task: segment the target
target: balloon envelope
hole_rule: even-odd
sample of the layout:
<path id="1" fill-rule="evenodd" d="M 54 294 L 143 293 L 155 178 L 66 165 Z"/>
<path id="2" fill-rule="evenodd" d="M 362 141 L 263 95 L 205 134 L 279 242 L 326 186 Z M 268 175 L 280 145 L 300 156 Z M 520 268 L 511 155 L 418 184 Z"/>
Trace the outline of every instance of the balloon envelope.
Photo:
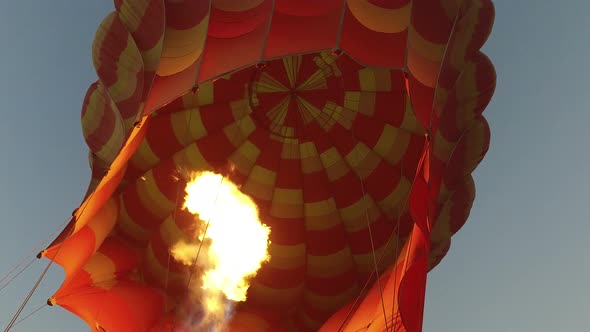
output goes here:
<path id="1" fill-rule="evenodd" d="M 262 221 L 270 227 L 269 260 L 251 280 L 247 301 L 236 306 L 228 326 L 230 331 L 314 331 L 323 327 L 323 331 L 383 331 L 395 325 L 407 331 L 420 331 L 426 274 L 449 250 L 450 238 L 466 221 L 476 192 L 471 174 L 489 146 L 489 127 L 481 114 L 494 92 L 495 72 L 489 60 L 479 51 L 491 30 L 494 13 L 490 0 L 303 1 L 271 0 L 227 1 L 115 0 L 115 10 L 100 24 L 93 46 L 93 58 L 99 80 L 90 86 L 82 111 L 83 130 L 91 152 L 92 178 L 86 198 L 65 230 L 43 254 L 65 268 L 66 279 L 52 300 L 85 320 L 92 329 L 111 331 L 155 331 L 187 328 L 186 308 L 199 304 L 186 301 L 191 269 L 170 257 L 170 247 L 194 236 L 196 218 L 182 209 L 186 172 L 209 170 L 224 175 L 255 201 Z"/>

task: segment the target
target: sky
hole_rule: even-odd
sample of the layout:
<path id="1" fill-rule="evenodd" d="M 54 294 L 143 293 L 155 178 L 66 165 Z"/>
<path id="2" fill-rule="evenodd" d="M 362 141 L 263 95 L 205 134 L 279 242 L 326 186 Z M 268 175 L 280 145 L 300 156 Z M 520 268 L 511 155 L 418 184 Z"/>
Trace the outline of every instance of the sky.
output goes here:
<path id="1" fill-rule="evenodd" d="M 590 243 L 587 239 L 590 232 L 590 187 L 588 142 L 590 70 L 589 22 L 590 2 L 582 0 L 553 1 L 545 0 L 495 0 L 496 18 L 493 32 L 483 50 L 494 63 L 498 76 L 496 93 L 485 112 L 492 134 L 490 150 L 474 174 L 477 187 L 477 196 L 468 223 L 454 236 L 450 253 L 428 276 L 424 324 L 424 332 L 478 331 L 483 332 L 512 331 L 587 331 L 590 308 Z M 80 118 L 81 104 L 88 85 L 96 79 L 91 58 L 91 45 L 94 32 L 102 19 L 114 6 L 109 0 L 0 1 L 0 226 L 0 278 L 22 259 L 36 255 L 40 243 L 50 240 L 81 201 L 90 178 L 86 148 L 81 131 Z M 13 331 L 88 331 L 88 327 L 79 319 L 61 308 L 44 306 L 46 299 L 58 288 L 63 276 L 61 268 L 53 266 L 20 317 L 39 308 L 43 308 L 16 326 Z M 0 292 L 0 328 L 5 327 L 48 262 L 38 261 Z"/>

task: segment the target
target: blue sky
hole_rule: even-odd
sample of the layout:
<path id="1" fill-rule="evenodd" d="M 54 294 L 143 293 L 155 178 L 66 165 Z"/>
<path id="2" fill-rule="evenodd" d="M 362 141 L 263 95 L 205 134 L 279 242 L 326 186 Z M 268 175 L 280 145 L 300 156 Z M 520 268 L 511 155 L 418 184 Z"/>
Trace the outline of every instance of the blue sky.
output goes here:
<path id="1" fill-rule="evenodd" d="M 588 142 L 590 70 L 589 21 L 590 3 L 582 0 L 553 1 L 543 0 L 496 0 L 496 19 L 494 31 L 484 49 L 495 65 L 499 78 L 495 96 L 485 113 L 492 130 L 491 149 L 475 173 L 477 196 L 469 221 L 453 239 L 452 251 L 429 276 L 426 302 L 424 331 L 448 332 L 463 331 L 586 331 L 590 300 L 590 246 L 587 241 L 590 217 L 588 206 L 590 184 Z M 0 99 L 2 103 L 0 127 L 0 208 L 2 215 L 0 238 L 0 276 L 6 272 L 22 258 L 28 255 L 67 219 L 84 194 L 89 178 L 88 162 L 80 125 L 80 107 L 87 87 L 96 78 L 91 61 L 91 42 L 95 29 L 113 5 L 109 1 L 22 0 L 0 2 Z M 87 327 L 77 318 L 58 307 L 45 307 L 16 327 L 13 331 L 87 331 Z M 38 261 L 8 287 L 0 291 L 0 326 L 5 326 L 46 264 Z M 55 266 L 49 273 L 23 315 L 41 306 L 59 285 L 63 273 Z"/>

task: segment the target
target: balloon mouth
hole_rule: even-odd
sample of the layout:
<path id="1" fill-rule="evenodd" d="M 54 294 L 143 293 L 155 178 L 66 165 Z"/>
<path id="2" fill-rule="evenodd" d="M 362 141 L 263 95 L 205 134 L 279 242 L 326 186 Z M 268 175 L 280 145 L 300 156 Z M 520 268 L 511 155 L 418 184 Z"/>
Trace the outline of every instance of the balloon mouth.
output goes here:
<path id="1" fill-rule="evenodd" d="M 329 124 L 334 122 L 338 106 L 343 104 L 344 94 L 343 73 L 336 62 L 339 55 L 331 52 L 319 52 L 310 54 L 288 56 L 267 62 L 262 66 L 258 66 L 250 82 L 248 92 L 248 100 L 252 113 L 252 117 L 268 131 L 282 138 L 312 138 L 323 132 Z"/>

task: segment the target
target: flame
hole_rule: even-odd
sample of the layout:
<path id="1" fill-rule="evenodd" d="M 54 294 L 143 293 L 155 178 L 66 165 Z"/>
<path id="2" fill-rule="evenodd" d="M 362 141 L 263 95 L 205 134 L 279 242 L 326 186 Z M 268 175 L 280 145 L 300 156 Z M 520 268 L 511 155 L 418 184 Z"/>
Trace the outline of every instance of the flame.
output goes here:
<path id="1" fill-rule="evenodd" d="M 198 217 L 199 224 L 197 237 L 198 243 L 188 243 L 181 241 L 171 248 L 171 254 L 177 260 L 188 266 L 198 265 L 203 271 L 199 294 L 204 312 L 204 320 L 218 324 L 227 319 L 228 308 L 232 302 L 245 301 L 249 286 L 248 279 L 254 276 L 260 268 L 262 263 L 268 260 L 269 228 L 261 223 L 258 216 L 258 208 L 252 199 L 243 193 L 229 179 L 212 172 L 202 172 L 194 175 L 185 188 L 186 195 L 183 207 Z"/>

